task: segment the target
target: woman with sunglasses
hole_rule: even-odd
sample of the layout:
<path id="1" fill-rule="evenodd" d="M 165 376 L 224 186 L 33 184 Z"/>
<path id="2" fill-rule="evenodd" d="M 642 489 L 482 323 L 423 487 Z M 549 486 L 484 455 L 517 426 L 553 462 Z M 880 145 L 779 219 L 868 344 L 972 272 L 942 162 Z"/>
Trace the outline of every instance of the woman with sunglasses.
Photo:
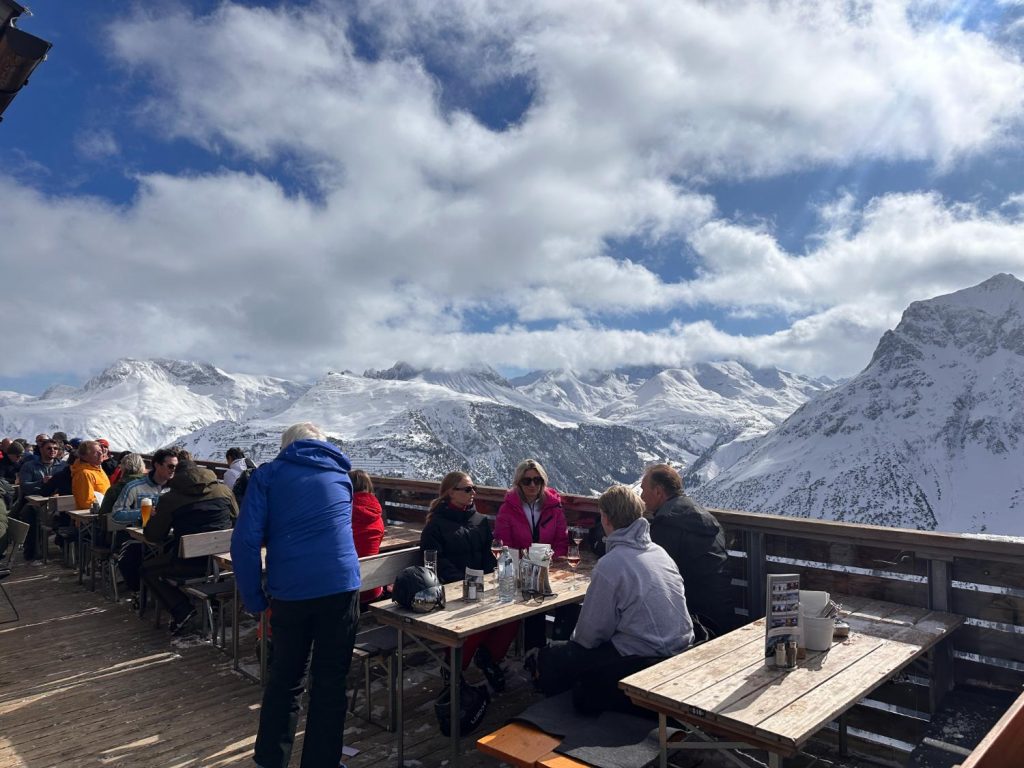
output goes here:
<path id="1" fill-rule="evenodd" d="M 568 548 L 568 533 L 560 495 L 555 489 L 548 487 L 548 476 L 541 464 L 533 459 L 526 459 L 516 467 L 512 488 L 507 493 L 498 513 L 495 524 L 495 536 L 511 549 L 528 549 L 532 543 L 551 544 L 555 558 L 566 556 Z"/>
<path id="2" fill-rule="evenodd" d="M 422 551 L 433 550 L 437 552 L 437 576 L 443 583 L 463 582 L 466 567 L 490 573 L 496 568 L 496 561 L 490 550 L 492 535 L 490 521 L 476 510 L 474 503 L 476 488 L 468 474 L 461 472 L 452 472 L 444 477 L 440 486 L 438 498 L 431 503 L 426 524 L 421 535 L 420 547 Z M 493 690 L 498 693 L 505 689 L 505 673 L 500 665 L 518 632 L 518 621 L 489 629 L 471 636 L 464 643 L 462 665 L 464 670 L 474 658 L 478 667 L 482 670 Z"/>
<path id="3" fill-rule="evenodd" d="M 498 513 L 495 524 L 495 536 L 511 549 L 528 549 L 532 543 L 543 543 L 551 545 L 555 557 L 564 557 L 568 551 L 568 532 L 560 495 L 555 489 L 548 486 L 548 476 L 542 465 L 534 459 L 526 459 L 519 464 L 515 470 L 512 488 L 508 491 Z M 525 619 L 525 647 L 527 650 L 545 645 L 546 618 L 543 614 Z M 571 632 L 579 609 L 571 605 L 567 610 L 556 611 L 556 633 Z"/>

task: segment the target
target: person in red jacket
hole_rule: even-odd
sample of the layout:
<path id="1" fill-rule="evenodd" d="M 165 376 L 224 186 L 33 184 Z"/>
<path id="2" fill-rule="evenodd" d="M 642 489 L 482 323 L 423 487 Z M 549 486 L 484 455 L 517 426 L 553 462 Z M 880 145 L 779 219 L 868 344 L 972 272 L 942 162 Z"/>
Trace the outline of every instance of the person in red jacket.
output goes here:
<path id="1" fill-rule="evenodd" d="M 352 507 L 352 533 L 357 554 L 360 558 L 378 554 L 385 530 L 385 526 L 381 506 L 374 494 L 372 482 L 369 475 L 364 470 L 354 470 L 349 473 L 354 493 Z M 379 587 L 360 593 L 360 604 L 371 602 L 381 597 L 383 589 Z"/>

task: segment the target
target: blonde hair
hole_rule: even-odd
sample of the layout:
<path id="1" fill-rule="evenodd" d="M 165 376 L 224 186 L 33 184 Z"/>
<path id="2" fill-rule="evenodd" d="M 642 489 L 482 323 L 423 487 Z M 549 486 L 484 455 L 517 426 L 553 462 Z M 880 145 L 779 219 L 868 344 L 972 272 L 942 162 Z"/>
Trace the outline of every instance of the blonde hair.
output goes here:
<path id="1" fill-rule="evenodd" d="M 547 473 L 541 464 L 536 459 L 525 459 L 516 467 L 513 480 L 513 487 L 524 502 L 526 501 L 521 489 L 521 482 L 526 472 L 532 469 L 536 471 L 540 476 L 543 482 L 541 489 L 541 493 L 548 485 L 549 481 Z"/>
<path id="2" fill-rule="evenodd" d="M 643 516 L 645 506 L 639 496 L 630 488 L 624 485 L 612 485 L 598 498 L 598 508 L 608 519 L 614 530 L 627 527 L 638 519 Z"/>

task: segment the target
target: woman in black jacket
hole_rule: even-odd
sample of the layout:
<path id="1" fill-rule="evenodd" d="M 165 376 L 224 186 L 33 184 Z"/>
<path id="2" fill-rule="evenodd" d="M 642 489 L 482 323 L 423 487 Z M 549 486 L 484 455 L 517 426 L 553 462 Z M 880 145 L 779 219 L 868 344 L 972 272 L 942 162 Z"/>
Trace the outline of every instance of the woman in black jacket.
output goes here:
<path id="1" fill-rule="evenodd" d="M 452 472 L 445 476 L 440 485 L 439 496 L 431 504 L 425 527 L 421 535 L 420 548 L 424 551 L 433 550 L 437 552 L 438 579 L 446 583 L 463 581 L 466 567 L 490 573 L 496 566 L 496 561 L 490 550 L 492 536 L 491 521 L 475 509 L 474 502 L 476 489 L 469 475 L 462 472 Z M 474 658 L 478 667 L 482 670 L 493 690 L 497 693 L 505 689 L 505 672 L 500 665 L 518 632 L 518 621 L 482 631 L 467 638 L 463 647 L 462 669 L 466 669 Z"/>

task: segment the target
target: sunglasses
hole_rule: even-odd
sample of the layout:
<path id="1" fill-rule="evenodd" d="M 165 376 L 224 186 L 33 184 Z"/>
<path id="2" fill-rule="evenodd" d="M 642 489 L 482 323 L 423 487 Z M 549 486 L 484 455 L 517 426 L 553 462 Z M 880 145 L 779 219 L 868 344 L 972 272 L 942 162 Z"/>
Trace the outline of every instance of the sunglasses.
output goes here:
<path id="1" fill-rule="evenodd" d="M 525 477 L 521 479 L 520 484 L 524 486 L 533 485 L 537 485 L 539 486 L 544 484 L 544 479 L 538 476 L 536 477 Z"/>
<path id="2" fill-rule="evenodd" d="M 463 487 L 456 487 L 452 490 L 459 491 L 469 493 L 475 493 L 477 489 L 474 485 L 470 485 Z"/>

